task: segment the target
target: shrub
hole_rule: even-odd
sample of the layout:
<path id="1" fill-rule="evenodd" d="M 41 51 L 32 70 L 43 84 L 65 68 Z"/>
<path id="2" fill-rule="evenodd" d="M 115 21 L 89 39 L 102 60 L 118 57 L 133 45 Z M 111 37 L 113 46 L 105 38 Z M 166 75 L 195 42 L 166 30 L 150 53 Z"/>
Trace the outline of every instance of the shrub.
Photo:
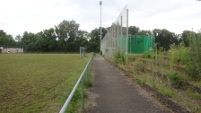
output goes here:
<path id="1" fill-rule="evenodd" d="M 184 42 L 181 42 L 179 45 L 171 44 L 170 49 L 171 47 L 170 51 L 169 49 L 170 57 L 172 57 L 172 59 L 170 58 L 172 61 L 172 62 L 176 62 L 174 63 L 179 62 L 180 63 L 187 64 L 189 61 L 189 49 L 188 48 L 184 46 Z"/>
<path id="2" fill-rule="evenodd" d="M 200 71 L 201 67 L 201 51 L 200 53 L 201 47 L 200 49 L 201 41 L 201 34 L 196 34 L 198 35 L 193 34 L 189 34 L 188 37 L 190 48 L 190 61 L 187 65 L 186 68 L 187 74 L 193 78 L 193 79 L 197 80 L 201 80 L 201 69 Z"/>
<path id="3" fill-rule="evenodd" d="M 180 47 L 180 50 L 177 52 L 179 52 L 179 56 L 178 54 L 177 57 L 180 61 L 181 63 L 186 64 L 189 62 L 189 49 L 186 47 L 185 47 L 183 42 L 182 42 L 179 47 Z"/>
<path id="4" fill-rule="evenodd" d="M 114 54 L 114 58 L 113 59 L 115 63 L 119 63 L 125 65 L 126 63 L 126 57 L 125 53 L 121 52 L 123 51 L 118 51 Z"/>
<path id="5" fill-rule="evenodd" d="M 186 80 L 181 76 L 180 77 L 178 73 L 172 73 L 174 74 L 170 74 L 169 76 L 170 82 L 171 80 L 171 84 L 174 88 L 178 89 L 185 88 L 186 84 Z"/>
<path id="6" fill-rule="evenodd" d="M 143 55 L 143 58 L 154 58 L 154 52 L 146 51 L 145 51 Z"/>

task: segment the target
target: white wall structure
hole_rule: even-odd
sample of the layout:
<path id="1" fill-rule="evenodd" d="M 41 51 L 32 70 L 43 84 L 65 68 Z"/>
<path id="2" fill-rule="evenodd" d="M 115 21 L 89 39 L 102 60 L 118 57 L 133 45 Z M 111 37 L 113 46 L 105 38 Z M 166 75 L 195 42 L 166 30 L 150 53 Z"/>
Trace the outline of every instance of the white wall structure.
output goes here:
<path id="1" fill-rule="evenodd" d="M 2 53 L 23 53 L 23 48 L 4 48 L 2 47 L 0 48 Z"/>

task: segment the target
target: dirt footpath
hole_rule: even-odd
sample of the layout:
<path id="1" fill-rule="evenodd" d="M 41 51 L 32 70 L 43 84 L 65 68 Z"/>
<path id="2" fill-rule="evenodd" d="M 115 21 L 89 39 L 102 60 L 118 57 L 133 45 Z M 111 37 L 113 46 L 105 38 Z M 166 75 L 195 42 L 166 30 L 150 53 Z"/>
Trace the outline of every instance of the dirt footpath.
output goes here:
<path id="1" fill-rule="evenodd" d="M 90 91 L 92 95 L 96 95 L 92 97 L 95 97 L 93 105 L 87 112 L 88 113 L 172 113 L 172 112 L 150 97 L 144 90 L 140 88 L 136 85 L 130 82 L 129 81 L 126 77 L 122 75 L 122 73 L 110 65 L 104 58 L 100 56 L 96 56 L 94 60 L 94 86 Z"/>

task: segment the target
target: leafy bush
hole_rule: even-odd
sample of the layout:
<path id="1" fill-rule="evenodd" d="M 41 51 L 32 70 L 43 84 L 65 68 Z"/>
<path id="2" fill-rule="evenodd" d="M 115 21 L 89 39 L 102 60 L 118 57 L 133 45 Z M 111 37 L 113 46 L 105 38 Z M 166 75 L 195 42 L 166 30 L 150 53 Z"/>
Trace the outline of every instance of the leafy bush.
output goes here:
<path id="1" fill-rule="evenodd" d="M 154 58 L 154 53 L 149 51 L 145 51 L 143 55 L 143 58 Z"/>
<path id="2" fill-rule="evenodd" d="M 185 47 L 183 42 L 182 42 L 179 47 L 180 48 L 178 52 L 179 53 L 176 58 L 179 59 L 176 61 L 183 63 L 183 64 L 187 64 L 190 60 L 189 59 L 189 48 Z"/>
<path id="3" fill-rule="evenodd" d="M 190 61 L 189 58 L 189 48 L 188 48 L 184 46 L 184 42 L 181 42 L 179 45 L 171 44 L 170 48 L 171 48 L 169 51 L 170 56 L 170 60 L 172 60 L 172 63 L 178 63 L 176 62 L 186 64 Z"/>
<path id="4" fill-rule="evenodd" d="M 114 58 L 113 59 L 115 63 L 119 63 L 125 65 L 126 63 L 126 57 L 125 53 L 121 52 L 123 51 L 118 51 L 114 54 Z"/>
<path id="5" fill-rule="evenodd" d="M 193 34 L 189 34 L 188 37 L 190 48 L 190 62 L 187 64 L 186 69 L 187 72 L 189 76 L 190 76 L 196 80 L 201 80 L 201 69 L 200 71 L 201 67 L 201 51 L 200 53 L 201 47 L 200 48 L 201 44 L 201 34 L 196 34 L 198 35 Z"/>
<path id="6" fill-rule="evenodd" d="M 186 80 L 181 76 L 178 75 L 178 73 L 174 73 L 172 74 L 169 75 L 170 82 L 171 80 L 171 84 L 174 88 L 178 89 L 185 88 L 186 84 Z"/>

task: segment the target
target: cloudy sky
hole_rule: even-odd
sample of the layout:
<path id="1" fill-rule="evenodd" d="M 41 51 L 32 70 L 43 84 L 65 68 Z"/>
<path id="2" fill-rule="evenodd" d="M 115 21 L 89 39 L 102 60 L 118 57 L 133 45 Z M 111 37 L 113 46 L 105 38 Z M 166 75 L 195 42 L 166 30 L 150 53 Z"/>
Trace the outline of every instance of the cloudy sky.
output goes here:
<path id="1" fill-rule="evenodd" d="M 14 37 L 19 34 L 22 35 L 26 31 L 36 33 L 45 29 L 47 29 L 59 24 L 62 20 L 74 20 L 80 24 L 80 29 L 85 30 L 89 32 L 93 29 L 100 26 L 100 11 L 99 0 L 0 0 L 0 29 L 2 29 L 9 34 L 13 35 Z M 196 32 L 201 29 L 201 1 L 195 0 L 102 0 L 102 26 L 107 27 L 111 25 L 117 18 L 122 9 L 127 5 L 129 12 L 129 26 L 137 26 L 141 29 L 148 30 L 152 30 L 155 28 L 163 29 L 164 28 L 169 30 L 169 31 L 177 33 L 177 34 L 182 33 L 183 30 L 192 30 Z"/>

